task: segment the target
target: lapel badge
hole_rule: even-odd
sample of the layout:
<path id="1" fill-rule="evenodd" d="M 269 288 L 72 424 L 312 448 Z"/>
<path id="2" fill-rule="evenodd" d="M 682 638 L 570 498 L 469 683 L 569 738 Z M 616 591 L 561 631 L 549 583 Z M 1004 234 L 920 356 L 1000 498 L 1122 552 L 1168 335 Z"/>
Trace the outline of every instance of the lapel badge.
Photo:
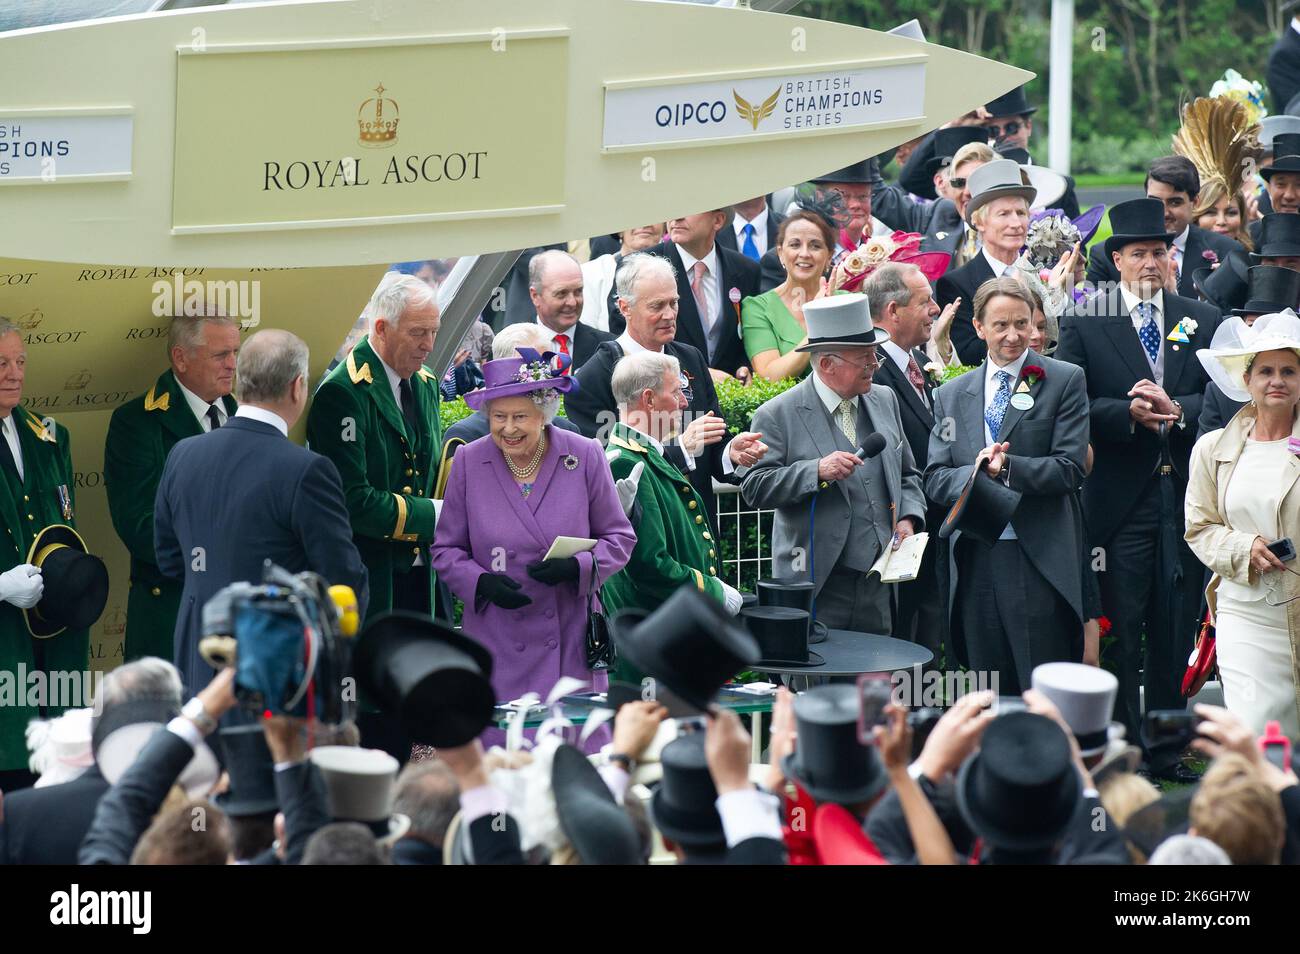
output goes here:
<path id="1" fill-rule="evenodd" d="M 1023 393 L 1029 393 L 1030 389 L 1029 382 L 1022 379 L 1016 390 L 1016 394 Z"/>
<path id="2" fill-rule="evenodd" d="M 577 456 L 570 454 L 561 459 L 566 470 L 572 471 L 576 470 L 579 462 Z"/>
<path id="3" fill-rule="evenodd" d="M 1034 406 L 1034 399 L 1027 389 L 1019 390 L 1014 394 L 1010 400 L 1011 407 L 1021 411 L 1026 411 Z"/>

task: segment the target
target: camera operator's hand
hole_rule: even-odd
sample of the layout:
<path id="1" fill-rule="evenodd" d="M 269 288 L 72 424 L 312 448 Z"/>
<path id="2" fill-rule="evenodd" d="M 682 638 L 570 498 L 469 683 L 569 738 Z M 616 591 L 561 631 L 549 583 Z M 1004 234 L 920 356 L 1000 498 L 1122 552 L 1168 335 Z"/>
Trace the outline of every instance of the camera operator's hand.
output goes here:
<path id="1" fill-rule="evenodd" d="M 504 609 L 518 609 L 532 603 L 531 598 L 520 592 L 521 584 L 505 574 L 493 573 L 483 573 L 478 580 L 476 590 L 476 600 L 488 602 Z"/>
<path id="2" fill-rule="evenodd" d="M 537 581 L 546 585 L 554 586 L 562 582 L 577 582 L 580 577 L 580 564 L 575 556 L 570 557 L 546 559 L 527 565 L 526 570 L 528 576 Z"/>
<path id="3" fill-rule="evenodd" d="M 940 782 L 957 770 L 978 744 L 981 736 L 994 717 L 988 708 L 995 696 L 990 690 L 965 694 L 938 720 L 927 739 L 918 761 L 924 775 L 933 782 Z"/>
<path id="4" fill-rule="evenodd" d="M 887 718 L 887 724 L 883 726 L 875 726 L 872 731 L 875 742 L 885 768 L 892 776 L 900 772 L 906 774 L 911 758 L 913 730 L 907 721 L 907 707 L 890 703 L 885 707 L 884 712 Z"/>
<path id="5" fill-rule="evenodd" d="M 207 734 L 227 711 L 234 708 L 237 702 L 234 692 L 235 669 L 227 667 L 218 672 L 204 689 L 199 692 L 196 697 L 203 707 L 203 714 L 213 724 L 206 727 L 199 718 L 195 717 L 190 719 L 202 733 Z"/>
<path id="6" fill-rule="evenodd" d="M 263 730 L 272 759 L 273 764 L 302 762 L 306 757 L 306 720 L 286 715 L 273 715 L 263 721 Z"/>

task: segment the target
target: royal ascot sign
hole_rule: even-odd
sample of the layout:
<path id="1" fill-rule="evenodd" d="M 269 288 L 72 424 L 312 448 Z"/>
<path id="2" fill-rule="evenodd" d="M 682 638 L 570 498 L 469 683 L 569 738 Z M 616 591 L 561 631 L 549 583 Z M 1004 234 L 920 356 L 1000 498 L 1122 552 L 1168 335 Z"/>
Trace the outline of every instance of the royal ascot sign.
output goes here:
<path id="1" fill-rule="evenodd" d="M 130 109 L 103 109 L 80 111 L 0 111 L 0 183 L 117 181 L 130 178 L 132 167 L 133 121 Z"/>
<path id="2" fill-rule="evenodd" d="M 898 62 L 868 67 L 849 65 L 839 69 L 800 73 L 765 71 L 694 83 L 669 82 L 606 84 L 603 143 L 605 150 L 636 150 L 657 146 L 708 145 L 803 132 L 827 133 L 920 121 L 924 115 L 925 81 L 924 56 L 898 57 Z"/>

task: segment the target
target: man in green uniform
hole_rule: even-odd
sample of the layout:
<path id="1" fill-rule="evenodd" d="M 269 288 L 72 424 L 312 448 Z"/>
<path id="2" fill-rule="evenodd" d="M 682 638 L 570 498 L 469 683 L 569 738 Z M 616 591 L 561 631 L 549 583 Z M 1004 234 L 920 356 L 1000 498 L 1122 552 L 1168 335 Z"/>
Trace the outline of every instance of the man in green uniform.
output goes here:
<path id="1" fill-rule="evenodd" d="M 25 729 L 29 720 L 56 715 L 65 709 L 91 704 L 89 699 L 56 698 L 48 692 L 51 688 L 80 686 L 83 698 L 91 689 L 80 675 L 89 670 L 88 630 L 66 630 L 48 639 L 35 640 L 21 611 L 37 605 L 45 585 L 30 553 L 35 536 L 48 525 L 61 524 L 75 527 L 73 470 L 68 431 L 50 418 L 41 419 L 20 406 L 25 372 L 26 352 L 22 335 L 15 325 L 0 317 L 0 520 L 5 530 L 0 545 L 0 791 L 30 784 Z M 79 678 L 51 679 L 53 673 L 77 673 Z M 31 692 L 43 682 L 45 694 Z"/>
<path id="2" fill-rule="evenodd" d="M 393 608 L 431 614 L 434 582 L 429 553 L 437 515 L 433 495 L 441 443 L 438 377 L 422 366 L 433 348 L 439 325 L 439 312 L 433 289 L 422 280 L 406 276 L 380 288 L 366 308 L 371 330 L 321 384 L 308 415 L 307 434 L 311 449 L 333 460 L 341 476 L 354 538 L 369 574 L 370 598 L 366 621 Z M 385 749 L 405 763 L 410 747 L 396 721 L 368 712 L 363 700 L 358 722 L 363 745 Z"/>
<path id="3" fill-rule="evenodd" d="M 238 409 L 232 391 L 240 339 L 239 324 L 226 317 L 173 317 L 167 341 L 171 368 L 160 376 L 148 392 L 119 407 L 111 417 L 105 448 L 105 483 L 113 526 L 132 556 L 126 627 L 125 662 L 152 655 L 171 661 L 174 653 L 173 640 L 182 583 L 163 576 L 157 567 L 154 546 L 154 498 L 168 453 L 179 440 L 207 432 L 222 425 Z"/>
<path id="4" fill-rule="evenodd" d="M 734 616 L 741 608 L 741 594 L 717 576 L 718 556 L 700 496 L 686 477 L 663 457 L 663 445 L 677 433 L 687 402 L 681 386 L 680 365 L 672 355 L 643 351 L 619 359 L 610 382 L 620 417 L 608 441 L 609 449 L 620 451 L 610 464 L 615 481 L 630 477 L 634 468 L 643 463 L 636 498 L 641 510 L 636 545 L 626 566 L 604 584 L 600 597 L 608 615 L 625 608 L 653 610 L 683 585 L 691 585 L 723 605 Z M 620 660 L 610 679 L 637 684 L 641 679 Z"/>

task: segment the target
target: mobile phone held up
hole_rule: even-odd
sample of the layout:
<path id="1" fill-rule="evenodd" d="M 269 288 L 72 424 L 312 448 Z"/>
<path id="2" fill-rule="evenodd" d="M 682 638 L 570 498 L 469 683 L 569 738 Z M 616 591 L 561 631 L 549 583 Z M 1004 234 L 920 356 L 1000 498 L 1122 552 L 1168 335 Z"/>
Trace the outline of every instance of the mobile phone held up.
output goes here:
<path id="1" fill-rule="evenodd" d="M 1287 537 L 1267 544 L 1267 549 L 1283 563 L 1290 562 L 1296 558 L 1296 552 L 1294 544 L 1291 538 Z"/>
<path id="2" fill-rule="evenodd" d="M 1281 770 L 1286 772 L 1291 766 L 1291 742 L 1281 731 L 1279 721 L 1270 721 L 1266 723 L 1264 734 L 1257 741 L 1261 752 L 1267 760 Z"/>
<path id="3" fill-rule="evenodd" d="M 858 737 L 860 743 L 865 746 L 875 746 L 873 731 L 875 726 L 884 726 L 887 721 L 885 708 L 891 702 L 893 687 L 891 673 L 865 673 L 858 676 L 857 683 L 859 696 Z"/>
<path id="4" fill-rule="evenodd" d="M 1186 710 L 1169 709 L 1149 711 L 1145 716 L 1141 728 L 1142 738 L 1147 747 L 1174 747 L 1183 748 L 1197 736 L 1196 727 L 1200 720 L 1194 713 Z"/>

